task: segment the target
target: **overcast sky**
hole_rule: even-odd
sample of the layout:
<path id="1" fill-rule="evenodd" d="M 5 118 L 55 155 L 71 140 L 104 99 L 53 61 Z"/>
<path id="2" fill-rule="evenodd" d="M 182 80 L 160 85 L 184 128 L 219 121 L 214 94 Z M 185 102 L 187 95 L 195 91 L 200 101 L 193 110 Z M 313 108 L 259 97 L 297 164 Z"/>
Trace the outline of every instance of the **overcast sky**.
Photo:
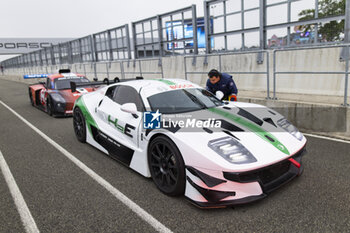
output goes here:
<path id="1" fill-rule="evenodd" d="M 7 37 L 71 37 L 75 38 L 84 36 L 145 18 L 149 17 L 195 4 L 200 15 L 203 15 L 203 0 L 0 0 L 0 38 Z"/>
<path id="2" fill-rule="evenodd" d="M 77 38 L 92 34 L 101 31 L 126 24 L 149 17 L 196 4 L 197 6 L 197 16 L 203 16 L 203 0 L 0 0 L 0 38 L 30 38 L 47 37 Z M 267 23 L 277 23 L 286 20 L 286 5 L 268 9 Z M 297 14 L 302 9 L 313 7 L 315 0 L 303 0 L 292 4 L 292 21 L 297 19 Z M 258 10 L 251 15 L 247 15 L 245 20 L 248 27 L 258 24 Z M 245 0 L 245 6 L 247 9 L 258 5 L 260 0 Z M 227 3 L 232 8 L 240 8 L 240 0 L 231 0 Z M 268 3 L 272 3 L 282 1 L 280 0 L 267 0 Z M 220 9 L 214 9 L 211 11 L 219 13 Z M 280 32 L 276 31 L 271 33 L 277 34 Z M 0 56 L 0 61 L 4 58 Z"/>

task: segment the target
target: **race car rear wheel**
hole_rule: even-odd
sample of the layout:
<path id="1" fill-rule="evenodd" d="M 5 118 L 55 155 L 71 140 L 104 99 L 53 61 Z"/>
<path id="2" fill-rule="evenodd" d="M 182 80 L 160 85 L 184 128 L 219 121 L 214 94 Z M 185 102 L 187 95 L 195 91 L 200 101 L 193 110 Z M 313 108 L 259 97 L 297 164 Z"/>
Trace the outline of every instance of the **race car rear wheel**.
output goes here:
<path id="1" fill-rule="evenodd" d="M 47 111 L 48 115 L 52 116 L 53 114 L 53 105 L 51 97 L 49 96 L 47 99 L 46 103 Z"/>
<path id="2" fill-rule="evenodd" d="M 86 126 L 85 119 L 81 110 L 78 107 L 74 109 L 73 116 L 73 125 L 75 134 L 77 138 L 80 142 L 86 142 Z"/>
<path id="3" fill-rule="evenodd" d="M 29 93 L 29 97 L 31 105 L 34 106 L 34 103 L 32 93 L 30 89 L 28 89 Z"/>
<path id="4" fill-rule="evenodd" d="M 158 189 L 159 189 L 164 193 L 168 195 L 172 196 L 183 195 L 185 188 L 185 168 L 183 160 L 181 154 L 175 144 L 168 138 L 164 136 L 159 136 L 150 143 L 148 150 L 148 163 L 152 178 Z"/>

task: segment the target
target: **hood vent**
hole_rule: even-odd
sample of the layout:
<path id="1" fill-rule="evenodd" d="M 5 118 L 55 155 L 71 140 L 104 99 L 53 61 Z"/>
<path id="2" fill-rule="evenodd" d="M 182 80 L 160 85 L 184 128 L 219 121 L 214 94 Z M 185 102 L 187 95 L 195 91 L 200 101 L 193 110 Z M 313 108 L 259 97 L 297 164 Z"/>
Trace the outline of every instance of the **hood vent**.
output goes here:
<path id="1" fill-rule="evenodd" d="M 274 142 L 276 141 L 267 135 L 265 135 L 266 138 L 273 143 Z"/>
<path id="2" fill-rule="evenodd" d="M 264 118 L 263 120 L 268 123 L 276 127 L 277 128 L 276 124 L 275 124 L 271 118 Z"/>
<path id="3" fill-rule="evenodd" d="M 238 115 L 239 115 L 246 118 L 247 119 L 259 125 L 260 126 L 262 126 L 263 123 L 264 122 L 249 112 L 241 108 L 239 108 L 239 110 Z"/>

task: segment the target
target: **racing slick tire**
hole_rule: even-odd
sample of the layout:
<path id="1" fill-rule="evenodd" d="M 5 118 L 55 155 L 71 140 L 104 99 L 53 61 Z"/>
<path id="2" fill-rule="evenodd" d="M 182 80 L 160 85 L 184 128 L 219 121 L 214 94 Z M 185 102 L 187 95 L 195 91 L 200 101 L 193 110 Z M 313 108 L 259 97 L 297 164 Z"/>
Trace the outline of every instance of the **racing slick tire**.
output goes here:
<path id="1" fill-rule="evenodd" d="M 49 95 L 46 101 L 46 107 L 48 115 L 51 116 L 53 115 L 53 104 L 52 100 L 50 96 Z"/>
<path id="2" fill-rule="evenodd" d="M 166 194 L 170 196 L 178 196 L 184 194 L 186 181 L 185 180 L 185 168 L 183 159 L 178 149 L 174 143 L 168 138 L 164 136 L 159 136 L 152 140 L 148 148 L 148 163 L 152 178 L 155 184 L 159 190 Z"/>
<path id="3" fill-rule="evenodd" d="M 32 93 L 30 89 L 28 89 L 30 102 L 33 107 L 34 105 L 34 103 Z"/>
<path id="4" fill-rule="evenodd" d="M 77 138 L 80 142 L 85 143 L 86 141 L 86 124 L 85 119 L 81 110 L 77 107 L 74 109 L 73 116 L 73 126 L 75 134 Z"/>

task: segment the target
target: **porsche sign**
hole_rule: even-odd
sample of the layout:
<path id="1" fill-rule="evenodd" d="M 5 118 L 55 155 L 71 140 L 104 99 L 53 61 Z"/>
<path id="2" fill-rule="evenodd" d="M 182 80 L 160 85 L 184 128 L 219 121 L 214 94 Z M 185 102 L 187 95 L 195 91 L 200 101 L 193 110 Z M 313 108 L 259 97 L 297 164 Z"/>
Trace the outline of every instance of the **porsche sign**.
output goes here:
<path id="1" fill-rule="evenodd" d="M 30 52 L 52 46 L 53 45 L 65 42 L 72 40 L 72 38 L 0 38 L 0 55 L 15 54 L 22 54 Z"/>

